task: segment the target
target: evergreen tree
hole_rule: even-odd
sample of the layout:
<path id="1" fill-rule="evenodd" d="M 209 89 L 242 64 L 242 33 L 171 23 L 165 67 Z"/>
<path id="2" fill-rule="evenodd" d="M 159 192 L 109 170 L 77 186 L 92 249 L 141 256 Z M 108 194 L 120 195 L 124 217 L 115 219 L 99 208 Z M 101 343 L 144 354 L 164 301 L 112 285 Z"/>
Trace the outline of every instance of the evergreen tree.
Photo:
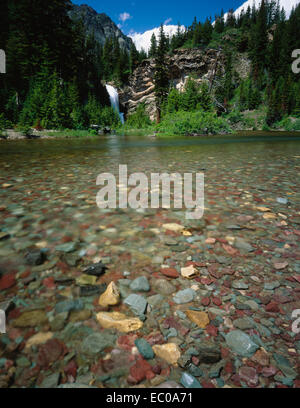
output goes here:
<path id="1" fill-rule="evenodd" d="M 155 34 L 153 32 L 151 39 L 151 43 L 148 55 L 150 59 L 151 58 L 155 58 L 157 50 L 157 42 Z"/>
<path id="2" fill-rule="evenodd" d="M 156 100 L 157 118 L 157 122 L 160 121 L 162 105 L 166 100 L 168 94 L 169 86 L 169 78 L 167 65 L 166 58 L 167 46 L 167 42 L 163 27 L 163 25 L 161 24 L 159 36 L 159 40 L 155 62 L 155 72 L 154 76 L 155 92 Z"/>

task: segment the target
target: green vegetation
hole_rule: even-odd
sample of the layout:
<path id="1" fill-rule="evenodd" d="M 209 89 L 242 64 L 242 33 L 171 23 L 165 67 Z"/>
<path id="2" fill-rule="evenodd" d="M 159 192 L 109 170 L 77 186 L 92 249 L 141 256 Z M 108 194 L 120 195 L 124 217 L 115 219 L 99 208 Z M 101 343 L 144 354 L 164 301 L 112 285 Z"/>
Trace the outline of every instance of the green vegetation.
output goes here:
<path id="1" fill-rule="evenodd" d="M 209 134 L 215 134 L 230 133 L 231 131 L 230 127 L 224 119 L 220 117 L 217 117 L 216 113 L 212 112 L 205 112 L 202 110 L 198 110 L 200 111 L 192 112 L 178 111 L 178 112 L 165 115 L 162 120 L 157 126 L 157 130 L 161 133 L 173 135 L 186 135 Z"/>
<path id="2" fill-rule="evenodd" d="M 236 19 L 231 9 L 225 22 L 223 11 L 214 17 L 214 26 L 209 18 L 202 22 L 195 20 L 183 33 L 179 23 L 177 32 L 171 39 L 165 35 L 162 25 L 157 39 L 153 34 L 148 55 L 143 51 L 139 53 L 133 44 L 129 53 L 121 49 L 117 38 L 108 38 L 103 47 L 95 40 L 93 33 L 87 36 L 82 20 L 71 20 L 68 15 L 70 4 L 68 0 L 35 0 L 34 8 L 29 0 L 3 0 L 0 22 L 1 27 L 0 48 L 6 50 L 7 62 L 7 75 L 0 75 L 0 132 L 9 127 L 17 127 L 28 130 L 33 127 L 38 130 L 49 129 L 73 129 L 76 135 L 91 135 L 87 130 L 93 125 L 118 129 L 122 132 L 133 132 L 135 128 L 140 131 L 181 134 L 228 132 L 232 129 L 276 129 L 299 130 L 300 106 L 300 75 L 292 72 L 292 51 L 300 48 L 300 4 L 295 8 L 288 19 L 275 0 L 262 0 L 259 10 L 251 6 Z M 119 86 L 128 84 L 129 76 L 142 61 L 149 57 L 154 58 L 155 66 L 154 78 L 157 116 L 155 124 L 150 121 L 144 105 L 138 106 L 136 112 L 128 115 L 125 126 L 121 126 L 118 114 L 111 108 L 104 82 L 112 81 Z M 204 51 L 209 48 L 219 49 L 214 76 L 200 83 L 194 78 L 188 79 L 183 93 L 170 86 L 167 59 L 177 48 L 199 48 Z M 252 62 L 248 76 L 238 74 L 234 65 L 237 57 L 241 55 Z"/>

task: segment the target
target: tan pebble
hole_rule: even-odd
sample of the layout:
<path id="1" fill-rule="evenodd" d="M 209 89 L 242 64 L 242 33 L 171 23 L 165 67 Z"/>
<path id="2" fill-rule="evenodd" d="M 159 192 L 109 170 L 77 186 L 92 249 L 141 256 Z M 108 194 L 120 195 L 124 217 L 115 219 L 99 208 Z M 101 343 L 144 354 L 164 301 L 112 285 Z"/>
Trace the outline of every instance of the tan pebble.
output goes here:
<path id="1" fill-rule="evenodd" d="M 111 282 L 107 288 L 107 290 L 100 296 L 99 301 L 99 305 L 104 307 L 109 306 L 114 306 L 118 304 L 120 300 L 120 293 L 117 287 L 114 282 Z"/>
<path id="2" fill-rule="evenodd" d="M 136 318 L 130 318 L 123 314 L 118 312 L 106 313 L 108 312 L 99 312 L 96 317 L 99 323 L 103 328 L 107 329 L 114 328 L 122 332 L 126 333 L 133 332 L 139 330 L 143 326 L 143 322 Z"/>
<path id="3" fill-rule="evenodd" d="M 201 312 L 189 310 L 188 310 L 185 312 L 189 319 L 203 329 L 207 327 L 207 326 L 210 322 L 208 315 L 206 312 Z"/>
<path id="4" fill-rule="evenodd" d="M 181 268 L 181 273 L 182 277 L 183 277 L 187 279 L 193 279 L 198 273 L 197 269 L 192 265 L 189 265 L 191 266 L 185 268 Z"/>
<path id="5" fill-rule="evenodd" d="M 181 355 L 180 349 L 179 348 L 176 344 L 172 343 L 166 343 L 168 344 L 160 345 L 155 345 L 152 347 L 155 354 L 157 356 L 166 361 L 170 364 L 175 365 L 178 361 Z"/>

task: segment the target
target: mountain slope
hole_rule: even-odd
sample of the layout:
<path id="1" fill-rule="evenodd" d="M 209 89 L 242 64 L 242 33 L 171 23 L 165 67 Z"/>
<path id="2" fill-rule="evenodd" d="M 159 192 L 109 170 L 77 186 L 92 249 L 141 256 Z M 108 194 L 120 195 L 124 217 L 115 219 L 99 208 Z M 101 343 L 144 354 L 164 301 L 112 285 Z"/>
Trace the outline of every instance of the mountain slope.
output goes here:
<path id="1" fill-rule="evenodd" d="M 98 13 L 88 5 L 84 4 L 79 6 L 75 5 L 72 5 L 72 9 L 69 13 L 69 16 L 74 20 L 82 18 L 85 26 L 87 34 L 94 32 L 95 38 L 101 45 L 104 45 L 106 39 L 114 37 L 118 38 L 119 43 L 121 48 L 125 49 L 129 52 L 132 42 L 133 41 L 122 33 L 122 32 L 112 20 L 104 13 Z"/>

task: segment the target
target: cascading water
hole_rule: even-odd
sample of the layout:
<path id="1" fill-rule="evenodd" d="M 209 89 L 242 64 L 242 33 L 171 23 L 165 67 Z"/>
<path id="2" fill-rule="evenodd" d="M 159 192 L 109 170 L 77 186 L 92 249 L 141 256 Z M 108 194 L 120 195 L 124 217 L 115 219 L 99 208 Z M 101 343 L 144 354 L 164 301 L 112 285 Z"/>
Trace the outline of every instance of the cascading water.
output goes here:
<path id="1" fill-rule="evenodd" d="M 111 105 L 118 113 L 120 117 L 121 123 L 124 124 L 124 113 L 120 113 L 119 106 L 119 97 L 117 89 L 116 89 L 112 86 L 107 84 L 106 87 L 108 93 L 110 98 Z"/>

